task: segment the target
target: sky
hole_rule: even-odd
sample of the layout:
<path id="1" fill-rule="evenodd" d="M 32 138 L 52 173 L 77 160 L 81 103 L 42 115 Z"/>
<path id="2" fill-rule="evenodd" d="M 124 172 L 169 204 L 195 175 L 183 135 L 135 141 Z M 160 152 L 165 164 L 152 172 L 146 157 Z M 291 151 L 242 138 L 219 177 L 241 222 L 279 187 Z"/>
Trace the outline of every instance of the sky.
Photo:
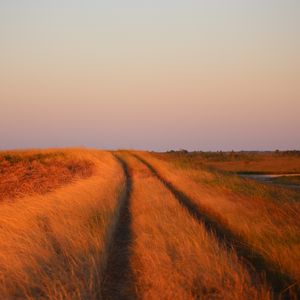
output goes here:
<path id="1" fill-rule="evenodd" d="M 0 149 L 7 149 L 81 146 L 106 149 L 132 148 L 163 151 L 173 149 L 202 150 L 251 150 L 300 149 L 300 0 L 290 0 L 100 0 L 0 0 Z"/>

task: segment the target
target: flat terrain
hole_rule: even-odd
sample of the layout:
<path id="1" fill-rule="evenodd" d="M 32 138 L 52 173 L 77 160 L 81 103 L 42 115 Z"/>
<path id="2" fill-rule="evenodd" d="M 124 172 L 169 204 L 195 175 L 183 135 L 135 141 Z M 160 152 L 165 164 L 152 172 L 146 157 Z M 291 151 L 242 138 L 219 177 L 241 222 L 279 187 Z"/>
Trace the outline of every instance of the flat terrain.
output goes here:
<path id="1" fill-rule="evenodd" d="M 187 153 L 184 151 L 171 151 L 167 153 L 157 154 L 159 156 L 164 159 L 174 159 L 179 163 L 178 157 L 181 164 L 189 160 L 193 162 L 192 167 L 204 166 L 235 173 L 276 174 L 284 174 L 286 173 L 293 174 L 291 173 L 300 174 L 300 151 L 252 152 L 193 152 Z"/>
<path id="2" fill-rule="evenodd" d="M 132 151 L 106 151 L 73 149 L 0 152 L 0 242 L 0 292 L 2 299 L 298 299 L 300 279 L 300 198 L 299 191 L 281 186 L 283 180 L 293 180 L 279 177 L 279 184 L 267 184 L 241 177 L 237 173 L 275 174 L 300 173 L 300 156 L 298 152 L 238 153 L 171 152 L 163 153 Z M 294 177 L 293 184 L 298 184 L 298 178 Z"/>

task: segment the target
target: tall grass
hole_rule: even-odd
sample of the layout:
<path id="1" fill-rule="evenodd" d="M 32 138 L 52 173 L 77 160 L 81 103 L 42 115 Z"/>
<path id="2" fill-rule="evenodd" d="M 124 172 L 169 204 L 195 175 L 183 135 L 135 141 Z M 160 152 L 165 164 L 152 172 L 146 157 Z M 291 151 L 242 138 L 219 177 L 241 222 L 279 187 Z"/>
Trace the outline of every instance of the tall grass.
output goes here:
<path id="1" fill-rule="evenodd" d="M 134 274 L 135 286 L 139 299 L 270 299 L 269 289 L 257 277 L 254 282 L 252 277 L 248 272 L 246 268 L 241 264 L 233 250 L 227 249 L 221 244 L 216 239 L 212 234 L 207 232 L 202 224 L 194 220 L 188 212 L 177 201 L 172 193 L 140 162 L 132 156 L 123 153 L 122 155 L 128 164 L 131 171 L 132 179 L 131 208 L 133 243 L 132 242 L 131 267 Z"/>
<path id="2" fill-rule="evenodd" d="M 101 293 L 101 286 L 102 274 L 106 267 L 105 262 L 112 228 L 117 212 L 117 201 L 123 188 L 124 176 L 119 165 L 110 153 L 77 150 L 71 152 L 78 159 L 89 160 L 95 167 L 92 177 L 79 180 L 43 195 L 28 196 L 13 202 L 3 202 L 0 206 L 0 244 L 0 291 L 1 299 L 97 299 Z"/>
<path id="3" fill-rule="evenodd" d="M 218 174 L 216 180 L 216 174 L 206 169 L 194 169 L 191 162 L 190 169 L 186 164 L 184 168 L 180 167 L 180 161 L 173 163 L 169 160 L 167 162 L 154 156 L 149 153 L 142 153 L 143 158 L 152 164 L 161 175 L 169 181 L 177 188 L 190 197 L 199 208 L 217 220 L 221 224 L 239 236 L 251 247 L 265 257 L 265 259 L 275 266 L 282 272 L 294 278 L 295 282 L 300 282 L 300 266 L 298 263 L 300 260 L 300 224 L 299 220 L 300 210 L 300 203 L 289 198 L 289 193 L 285 198 L 284 193 L 274 201 L 272 193 L 255 192 L 263 186 L 260 184 L 240 179 L 226 175 Z M 250 187 L 250 191 L 244 192 Z M 229 187 L 234 185 L 235 189 Z M 238 187 L 242 192 L 237 191 Z M 268 189 L 268 186 L 262 189 Z"/>

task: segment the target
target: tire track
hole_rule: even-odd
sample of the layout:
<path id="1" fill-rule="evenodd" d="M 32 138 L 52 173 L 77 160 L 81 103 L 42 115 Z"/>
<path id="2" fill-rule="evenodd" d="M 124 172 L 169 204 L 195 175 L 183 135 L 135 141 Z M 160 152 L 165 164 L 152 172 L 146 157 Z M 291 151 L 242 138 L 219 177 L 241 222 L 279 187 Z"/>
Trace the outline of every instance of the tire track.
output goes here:
<path id="1" fill-rule="evenodd" d="M 107 266 L 102 284 L 103 288 L 101 299 L 109 300 L 130 299 L 136 299 L 133 284 L 133 276 L 130 267 L 130 248 L 132 241 L 132 236 L 131 227 L 132 219 L 130 211 L 130 201 L 132 185 L 131 177 L 126 163 L 120 156 L 113 154 L 119 162 L 123 169 L 125 176 L 125 192 L 121 200 L 119 211 L 119 216 L 117 221 L 112 239 L 112 243 L 108 252 Z"/>
<path id="2" fill-rule="evenodd" d="M 265 258 L 253 249 L 249 247 L 241 237 L 219 223 L 212 217 L 204 211 L 201 211 L 197 205 L 188 196 L 178 189 L 170 182 L 161 176 L 155 168 L 147 161 L 138 155 L 133 153 L 129 153 L 145 165 L 171 192 L 180 204 L 187 209 L 191 216 L 205 225 L 206 229 L 214 234 L 220 242 L 230 249 L 234 248 L 240 260 L 247 265 L 250 273 L 253 277 L 256 280 L 263 276 L 272 288 L 274 299 L 280 299 L 284 300 L 295 299 L 300 299 L 300 290 L 296 283 L 288 275 L 283 274 L 265 260 Z"/>

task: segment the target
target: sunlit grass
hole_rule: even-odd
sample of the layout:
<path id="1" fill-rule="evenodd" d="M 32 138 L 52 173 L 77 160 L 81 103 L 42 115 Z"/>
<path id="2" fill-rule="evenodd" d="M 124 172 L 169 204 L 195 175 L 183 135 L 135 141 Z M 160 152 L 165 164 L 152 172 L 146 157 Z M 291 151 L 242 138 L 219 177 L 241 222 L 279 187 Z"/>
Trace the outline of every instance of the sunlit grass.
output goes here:
<path id="1" fill-rule="evenodd" d="M 11 200 L 35 194 L 44 194 L 80 178 L 86 178 L 92 175 L 93 171 L 93 164 L 91 160 L 86 160 L 77 156 L 71 150 L 45 150 L 41 151 L 37 150 L 32 150 L 30 151 L 10 151 L 0 152 L 0 200 Z"/>
<path id="2" fill-rule="evenodd" d="M 18 201 L 10 202 L 4 202 L 0 204 L 0 217 L 1 221 L 0 232 L 0 294 L 2 299 L 98 299 L 101 294 L 101 284 L 103 273 L 106 267 L 107 254 L 112 232 L 118 209 L 118 199 L 122 191 L 124 178 L 121 168 L 111 154 L 103 152 L 84 151 L 76 150 L 71 153 L 75 158 L 88 161 L 94 165 L 93 175 L 88 178 L 78 180 L 44 195 L 27 196 Z"/>
<path id="3" fill-rule="evenodd" d="M 129 280 L 138 299 L 192 299 L 196 298 L 231 299 L 271 299 L 272 293 L 262 277 L 246 265 L 233 248 L 225 244 L 198 219 L 181 204 L 170 189 L 147 167 L 128 152 L 124 151 L 118 152 L 127 165 L 131 178 L 127 178 L 119 161 L 110 152 L 74 149 L 0 153 L 3 179 L 16 176 L 15 180 L 10 180 L 11 186 L 21 188 L 15 183 L 25 176 L 27 184 L 21 193 L 12 194 L 0 203 L 0 295 L 5 299 L 98 299 L 107 294 L 107 290 L 103 291 L 105 275 L 110 268 L 109 260 L 120 214 L 120 199 L 124 198 L 126 187 L 132 187 L 128 204 L 130 240 L 128 254 L 121 252 L 116 255 L 128 255 L 129 265 L 124 273 L 133 272 L 133 278 Z M 296 262 L 300 260 L 300 204 L 296 192 L 255 182 L 215 168 L 188 154 L 158 154 L 146 152 L 133 152 L 147 160 L 160 175 L 185 194 L 207 215 L 231 232 L 251 250 L 261 254 L 270 265 L 281 272 L 280 276 L 287 274 L 296 282 L 300 280 L 300 269 Z M 27 174 L 29 168 L 35 172 Z M 43 191 L 36 189 L 40 185 Z"/>
<path id="4" fill-rule="evenodd" d="M 300 267 L 296 262 L 300 261 L 300 225 L 299 221 L 300 209 L 300 204 L 294 196 L 298 194 L 287 190 L 257 183 L 252 180 L 244 179 L 207 168 L 195 168 L 192 159 L 189 159 L 190 169 L 186 160 L 181 164 L 181 157 L 176 157 L 178 161 L 174 162 L 174 157 L 163 159 L 161 154 L 157 158 L 152 154 L 144 153 L 143 157 L 153 165 L 162 175 L 180 190 L 187 194 L 200 208 L 204 210 L 226 228 L 242 237 L 245 242 L 251 247 L 263 255 L 269 262 L 277 267 L 282 272 L 287 274 L 299 282 L 300 278 Z"/>
<path id="5" fill-rule="evenodd" d="M 136 290 L 138 295 L 138 299 L 196 299 L 200 298 L 207 299 L 269 299 L 270 295 L 269 290 L 263 281 L 254 280 L 238 259 L 234 251 L 219 243 L 213 235 L 206 231 L 205 227 L 191 216 L 177 201 L 174 196 L 145 166 L 130 155 L 123 154 L 123 157 L 129 165 L 132 173 L 133 186 L 131 204 L 132 228 L 134 239 L 132 245 L 131 265 L 134 274 Z"/>

